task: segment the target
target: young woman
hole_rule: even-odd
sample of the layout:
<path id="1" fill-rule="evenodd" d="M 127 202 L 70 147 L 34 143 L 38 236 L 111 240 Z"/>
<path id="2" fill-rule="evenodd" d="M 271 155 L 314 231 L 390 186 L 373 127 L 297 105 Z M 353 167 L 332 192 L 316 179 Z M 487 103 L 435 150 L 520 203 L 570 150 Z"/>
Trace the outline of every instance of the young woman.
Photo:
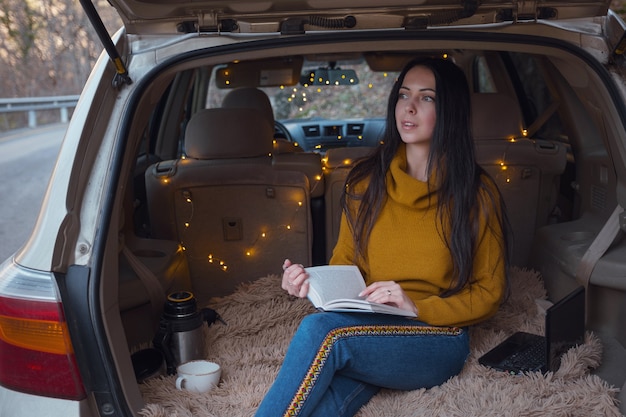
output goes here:
<path id="1" fill-rule="evenodd" d="M 316 313 L 306 317 L 295 334 L 276 380 L 260 406 L 256 416 L 352 416 L 381 388 L 408 390 L 437 386 L 461 371 L 469 353 L 468 326 L 489 318 L 497 311 L 505 293 L 507 257 L 505 220 L 500 196 L 495 185 L 476 163 L 471 133 L 469 88 L 463 72 L 449 60 L 421 59 L 410 62 L 401 73 L 389 97 L 386 134 L 384 142 L 373 155 L 359 162 L 348 176 L 342 203 L 343 211 L 339 236 L 330 264 L 356 264 L 369 284 L 362 294 L 370 301 L 390 304 L 417 314 L 417 320 L 382 314 L 345 313 Z M 305 297 L 308 291 L 307 275 L 302 265 L 285 260 L 282 286 L 290 295 Z"/>

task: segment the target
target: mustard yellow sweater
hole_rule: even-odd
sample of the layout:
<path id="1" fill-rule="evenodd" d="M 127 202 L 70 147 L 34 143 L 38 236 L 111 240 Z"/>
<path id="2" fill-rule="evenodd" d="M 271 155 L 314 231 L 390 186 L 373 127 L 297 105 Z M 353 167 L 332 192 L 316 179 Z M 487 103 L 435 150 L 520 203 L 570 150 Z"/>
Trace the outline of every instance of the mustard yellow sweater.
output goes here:
<path id="1" fill-rule="evenodd" d="M 418 319 L 431 325 L 452 326 L 464 326 L 474 324 L 491 316 L 496 312 L 502 299 L 505 286 L 505 269 L 501 241 L 486 224 L 488 220 L 494 230 L 500 230 L 494 212 L 481 219 L 477 242 L 477 250 L 474 262 L 472 282 L 460 292 L 444 298 L 439 295 L 450 287 L 453 266 L 450 254 L 437 229 L 436 206 L 436 195 L 431 184 L 431 192 L 429 196 L 427 183 L 415 179 L 406 173 L 406 149 L 401 146 L 389 169 L 387 176 L 387 187 L 388 197 L 372 230 L 365 258 L 357 265 L 362 272 L 368 285 L 375 281 L 397 281 L 418 308 Z M 338 240 L 329 264 L 354 264 L 354 243 L 344 212 L 342 216 Z"/>

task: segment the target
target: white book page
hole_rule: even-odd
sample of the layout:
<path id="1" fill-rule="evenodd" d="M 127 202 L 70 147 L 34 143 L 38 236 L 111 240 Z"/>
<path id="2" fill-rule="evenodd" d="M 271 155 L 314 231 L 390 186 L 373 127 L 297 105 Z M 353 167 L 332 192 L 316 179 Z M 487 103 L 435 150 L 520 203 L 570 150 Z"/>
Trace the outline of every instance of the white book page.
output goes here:
<path id="1" fill-rule="evenodd" d="M 353 265 L 336 265 L 331 266 L 323 266 L 304 268 L 309 274 L 309 283 L 310 287 L 308 297 L 316 307 L 320 307 L 327 302 L 334 299 L 359 299 L 358 295 L 366 286 L 363 278 L 358 268 Z"/>
<path id="2" fill-rule="evenodd" d="M 369 302 L 357 295 L 366 288 L 364 280 L 358 268 L 353 265 L 327 265 L 305 268 L 309 275 L 309 286 L 308 298 L 316 308 L 326 311 L 357 312 L 381 313 L 411 317 L 416 317 L 415 313 L 399 309 L 394 306 Z"/>

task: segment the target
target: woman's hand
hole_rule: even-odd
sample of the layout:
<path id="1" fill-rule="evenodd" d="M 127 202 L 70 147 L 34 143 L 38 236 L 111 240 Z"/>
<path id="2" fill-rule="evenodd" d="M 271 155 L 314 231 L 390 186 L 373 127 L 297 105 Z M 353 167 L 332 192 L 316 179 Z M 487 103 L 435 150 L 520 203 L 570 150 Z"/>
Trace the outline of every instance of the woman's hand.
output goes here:
<path id="1" fill-rule="evenodd" d="M 282 288 L 292 295 L 302 298 L 306 297 L 308 293 L 309 287 L 308 281 L 309 275 L 304 269 L 303 265 L 299 264 L 293 264 L 289 259 L 285 259 L 283 266 Z"/>
<path id="2" fill-rule="evenodd" d="M 403 310 L 413 312 L 417 315 L 418 313 L 417 308 L 412 300 L 407 295 L 399 284 L 393 281 L 379 281 L 373 283 L 360 293 L 359 296 L 365 297 L 367 301 L 383 304 L 387 304 L 395 306 Z"/>

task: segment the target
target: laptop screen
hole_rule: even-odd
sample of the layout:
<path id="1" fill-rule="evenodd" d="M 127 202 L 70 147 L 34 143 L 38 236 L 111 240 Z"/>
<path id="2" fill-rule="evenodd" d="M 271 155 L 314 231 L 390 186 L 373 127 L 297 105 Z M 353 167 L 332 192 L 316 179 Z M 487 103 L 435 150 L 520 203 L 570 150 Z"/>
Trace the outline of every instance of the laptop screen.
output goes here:
<path id="1" fill-rule="evenodd" d="M 584 343 L 585 327 L 585 288 L 581 286 L 564 298 L 548 309 L 546 319 L 546 326 L 545 335 L 547 340 L 548 360 L 548 369 L 552 371 L 558 370 L 561 361 L 561 357 L 567 350 L 576 345 Z"/>

